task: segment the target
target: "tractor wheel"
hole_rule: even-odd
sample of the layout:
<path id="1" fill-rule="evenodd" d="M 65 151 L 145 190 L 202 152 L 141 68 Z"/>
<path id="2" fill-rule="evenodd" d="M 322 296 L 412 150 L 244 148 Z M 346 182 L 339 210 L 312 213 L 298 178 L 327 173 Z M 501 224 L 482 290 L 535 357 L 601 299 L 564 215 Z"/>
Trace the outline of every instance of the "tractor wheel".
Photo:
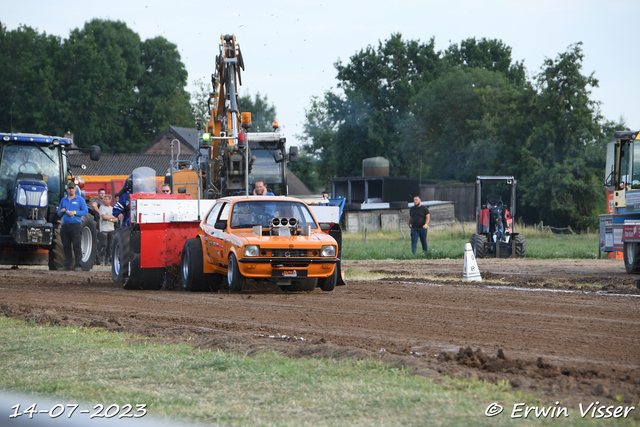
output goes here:
<path id="1" fill-rule="evenodd" d="M 89 271 L 93 266 L 96 258 L 98 246 L 98 233 L 96 223 L 92 216 L 87 215 L 82 218 L 81 245 L 82 258 L 79 262 L 71 263 L 81 267 L 83 271 Z M 54 226 L 54 234 L 52 246 L 49 252 L 49 270 L 57 270 L 63 267 L 64 259 L 64 251 L 60 233 L 61 229 L 61 223 L 57 222 Z M 72 252 L 73 259 L 75 262 L 75 254 Z"/>
<path id="2" fill-rule="evenodd" d="M 526 244 L 526 239 L 523 235 L 518 235 L 514 237 L 515 243 L 515 257 L 517 257 L 521 258 L 526 257 L 526 253 L 527 249 Z"/>
<path id="3" fill-rule="evenodd" d="M 57 270 L 63 267 L 64 259 L 64 251 L 61 237 L 60 233 L 61 229 L 61 223 L 57 221 L 54 225 L 54 234 L 51 248 L 49 251 L 49 265 L 48 263 L 49 270 Z"/>
<path id="4" fill-rule="evenodd" d="M 472 249 L 476 251 L 476 258 L 484 258 L 488 251 L 488 240 L 485 234 L 472 234 L 470 241 Z"/>
<path id="5" fill-rule="evenodd" d="M 246 280 L 239 271 L 239 267 L 238 262 L 233 252 L 229 257 L 228 266 L 227 278 L 230 290 L 234 292 L 241 292 L 244 288 Z"/>
<path id="6" fill-rule="evenodd" d="M 626 242 L 624 245 L 624 256 L 625 268 L 628 274 L 635 274 L 640 273 L 640 252 L 639 254 L 640 246 L 638 243 L 634 243 Z"/>
<path id="7" fill-rule="evenodd" d="M 112 250 L 112 278 L 114 283 L 123 286 L 124 289 L 129 289 L 156 290 L 162 287 L 165 273 L 163 268 L 140 268 L 140 253 L 129 253 L 128 241 L 123 234 L 130 232 L 130 229 L 124 229 L 115 233 Z"/>
<path id="8" fill-rule="evenodd" d="M 125 277 L 128 277 L 128 260 L 125 259 L 125 250 L 122 233 L 118 229 L 114 236 L 112 250 L 112 258 L 111 262 L 112 280 L 117 285 L 123 285 L 125 282 Z"/>
<path id="9" fill-rule="evenodd" d="M 86 215 L 82 217 L 82 227 L 81 242 L 82 258 L 80 263 L 79 263 L 83 271 L 89 271 L 95 264 L 98 246 L 98 234 L 96 222 L 91 215 Z M 77 261 L 75 265 L 78 265 Z"/>
<path id="10" fill-rule="evenodd" d="M 337 282 L 338 272 L 338 264 L 335 265 L 333 273 L 327 278 L 322 278 L 318 279 L 318 285 L 322 291 L 334 291 Z"/>
<path id="11" fill-rule="evenodd" d="M 193 238 L 186 241 L 182 251 L 181 264 L 181 279 L 183 290 L 194 292 L 209 291 L 209 284 L 206 283 L 203 271 L 203 257 L 202 244 L 199 238 Z"/>

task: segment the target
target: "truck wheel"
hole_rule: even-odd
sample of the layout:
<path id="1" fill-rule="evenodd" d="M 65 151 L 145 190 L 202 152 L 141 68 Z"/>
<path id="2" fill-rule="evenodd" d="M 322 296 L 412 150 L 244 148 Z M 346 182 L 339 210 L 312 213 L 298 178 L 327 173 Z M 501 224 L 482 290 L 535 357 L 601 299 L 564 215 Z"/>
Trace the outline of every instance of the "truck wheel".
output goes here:
<path id="1" fill-rule="evenodd" d="M 114 283 L 123 286 L 124 289 L 158 290 L 162 287 L 164 280 L 164 268 L 140 268 L 140 253 L 130 253 L 129 242 L 124 233 L 130 233 L 130 227 L 115 233 L 112 251 L 112 278 Z"/>
<path id="2" fill-rule="evenodd" d="M 325 278 L 318 278 L 318 285 L 322 291 L 334 291 L 337 282 L 338 272 L 338 264 L 335 265 L 333 273 L 329 277 Z"/>
<path id="3" fill-rule="evenodd" d="M 54 234 L 51 248 L 49 251 L 49 265 L 48 263 L 49 270 L 57 270 L 63 267 L 64 259 L 64 251 L 61 237 L 60 233 L 61 227 L 61 223 L 57 221 L 54 225 Z"/>
<path id="4" fill-rule="evenodd" d="M 193 238 L 186 241 L 183 248 L 181 258 L 181 282 L 184 290 L 194 292 L 205 291 L 209 290 L 209 286 L 205 283 L 203 271 L 203 257 L 202 244 L 199 238 Z"/>
<path id="5" fill-rule="evenodd" d="M 236 292 L 241 292 L 244 288 L 246 280 L 239 271 L 238 261 L 233 253 L 229 256 L 227 277 L 230 290 Z"/>
<path id="6" fill-rule="evenodd" d="M 98 247 L 98 235 L 96 222 L 93 217 L 89 215 L 82 216 L 82 229 L 81 240 L 82 258 L 80 264 L 83 271 L 89 271 L 94 266 Z"/>
<path id="7" fill-rule="evenodd" d="M 482 234 L 472 234 L 470 241 L 472 249 L 476 251 L 476 258 L 484 258 L 487 253 L 488 240 L 486 236 Z"/>
<path id="8" fill-rule="evenodd" d="M 640 273 L 640 255 L 639 253 L 640 245 L 636 243 L 626 242 L 624 245 L 624 254 L 625 268 L 628 274 L 635 274 Z"/>
<path id="9" fill-rule="evenodd" d="M 111 268 L 112 274 L 112 279 L 115 284 L 122 286 L 128 278 L 128 266 L 129 260 L 126 256 L 123 236 L 121 230 L 117 230 L 114 236 L 112 250 L 112 264 Z"/>
<path id="10" fill-rule="evenodd" d="M 514 237 L 515 243 L 515 256 L 518 257 L 526 257 L 526 250 L 527 252 L 526 243 L 526 239 L 523 235 L 518 235 Z"/>

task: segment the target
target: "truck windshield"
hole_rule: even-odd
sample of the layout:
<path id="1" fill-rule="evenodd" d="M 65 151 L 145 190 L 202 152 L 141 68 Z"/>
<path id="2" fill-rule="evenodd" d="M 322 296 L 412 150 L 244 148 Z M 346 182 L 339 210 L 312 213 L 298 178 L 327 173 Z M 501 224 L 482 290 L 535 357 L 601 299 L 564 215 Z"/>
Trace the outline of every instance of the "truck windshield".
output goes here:
<path id="1" fill-rule="evenodd" d="M 319 228 L 305 203 L 286 201 L 266 201 L 250 200 L 250 201 L 235 202 L 231 215 L 231 228 L 251 228 L 256 225 L 260 225 L 263 227 L 269 227 L 270 220 L 276 217 L 296 218 L 300 227 L 309 225 L 313 229 Z"/>
<path id="2" fill-rule="evenodd" d="M 48 196 L 50 201 L 56 201 L 60 199 L 60 184 L 61 180 L 60 171 L 60 162 L 58 150 L 51 151 L 35 144 L 31 145 L 23 145 L 13 144 L 2 147 L 0 163 L 0 200 L 6 200 L 11 197 L 15 182 L 18 173 L 22 173 L 34 175 L 41 175 L 48 188 Z"/>
<path id="3" fill-rule="evenodd" d="M 276 163 L 272 154 L 268 150 L 262 149 L 254 149 L 251 150 L 251 155 L 256 157 L 251 173 L 252 181 L 256 179 L 262 179 L 266 184 L 269 189 L 274 184 L 282 184 L 282 169 L 283 163 Z"/>

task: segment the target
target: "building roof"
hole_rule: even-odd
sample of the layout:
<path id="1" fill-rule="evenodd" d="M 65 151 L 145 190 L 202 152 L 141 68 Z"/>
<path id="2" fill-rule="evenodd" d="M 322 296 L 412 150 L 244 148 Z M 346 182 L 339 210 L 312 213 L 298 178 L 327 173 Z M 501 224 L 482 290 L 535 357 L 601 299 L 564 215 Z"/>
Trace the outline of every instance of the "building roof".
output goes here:
<path id="1" fill-rule="evenodd" d="M 122 175 L 128 176 L 134 169 L 144 166 L 152 168 L 156 171 L 156 176 L 164 176 L 169 170 L 170 160 L 170 156 L 166 155 L 126 154 L 102 154 L 99 161 L 91 161 L 88 153 L 69 154 L 69 162 L 72 172 L 77 175 L 103 176 Z M 181 155 L 179 160 L 190 160 L 194 157 L 190 155 Z M 84 164 L 85 169 L 81 168 Z"/>
<path id="2" fill-rule="evenodd" d="M 194 153 L 197 152 L 198 142 L 198 131 L 194 128 L 186 128 L 180 127 L 170 126 L 160 134 L 144 148 L 140 152 L 141 154 L 146 152 L 165 136 L 168 133 L 172 133 L 180 140 L 181 144 L 186 144 Z"/>

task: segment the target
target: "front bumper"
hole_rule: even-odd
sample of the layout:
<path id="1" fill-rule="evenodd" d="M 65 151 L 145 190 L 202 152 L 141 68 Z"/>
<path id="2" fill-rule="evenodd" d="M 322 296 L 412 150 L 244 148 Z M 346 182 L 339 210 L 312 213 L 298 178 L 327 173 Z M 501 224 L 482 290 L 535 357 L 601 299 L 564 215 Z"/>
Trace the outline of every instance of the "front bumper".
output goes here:
<path id="1" fill-rule="evenodd" d="M 289 278 L 325 278 L 333 274 L 336 264 L 341 260 L 338 258 L 304 258 L 244 257 L 239 260 L 239 269 L 243 276 L 253 279 L 272 279 L 281 280 Z"/>
<path id="2" fill-rule="evenodd" d="M 33 220 L 21 219 L 16 221 L 11 230 L 11 235 L 17 244 L 42 245 L 51 245 L 53 237 L 53 225 L 42 219 L 40 220 Z"/>

